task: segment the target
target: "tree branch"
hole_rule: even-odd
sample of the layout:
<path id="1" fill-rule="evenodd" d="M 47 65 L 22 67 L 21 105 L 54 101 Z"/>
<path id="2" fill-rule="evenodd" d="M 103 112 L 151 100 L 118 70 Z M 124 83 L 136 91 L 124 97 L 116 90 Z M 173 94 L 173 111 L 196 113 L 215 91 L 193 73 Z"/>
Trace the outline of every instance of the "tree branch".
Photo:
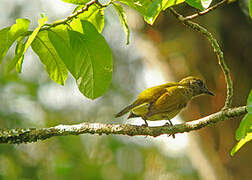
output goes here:
<path id="1" fill-rule="evenodd" d="M 47 24 L 45 25 L 49 27 L 42 28 L 41 30 L 45 30 L 49 29 L 53 27 L 55 27 L 62 24 L 66 24 L 70 21 L 75 18 L 79 15 L 83 13 L 88 10 L 91 5 L 96 4 L 102 8 L 107 6 L 108 5 L 103 5 L 97 0 L 93 0 L 91 1 L 87 3 L 86 3 L 85 7 L 77 11 L 71 15 L 67 17 L 67 18 L 56 22 L 52 24 Z"/>
<path id="2" fill-rule="evenodd" d="M 196 13 L 185 17 L 185 20 L 191 20 L 198 17 L 206 14 L 210 12 L 218 7 L 219 7 L 227 3 L 229 1 L 227 0 L 223 0 L 219 2 L 214 5 L 213 6 L 206 9 L 200 12 L 198 12 Z"/>
<path id="3" fill-rule="evenodd" d="M 186 19 L 185 17 L 180 14 L 172 8 L 169 8 L 171 12 L 180 22 L 194 30 L 205 36 L 210 43 L 213 48 L 215 53 L 217 56 L 219 65 L 220 65 L 225 77 L 226 82 L 227 86 L 227 95 L 224 107 L 223 109 L 226 109 L 231 107 L 232 100 L 233 94 L 233 85 L 229 69 L 225 62 L 223 53 L 217 41 L 209 31 L 205 28 L 196 23 Z"/>
<path id="4" fill-rule="evenodd" d="M 98 134 L 100 135 L 105 134 L 107 135 L 112 134 L 116 134 L 134 136 L 139 135 L 150 136 L 155 137 L 164 134 L 172 135 L 178 133 L 182 133 L 191 131 L 199 129 L 224 120 L 229 119 L 233 117 L 238 117 L 247 113 L 246 106 L 241 106 L 243 107 L 230 108 L 210 115 L 200 119 L 172 126 L 168 126 L 166 125 L 158 127 L 148 127 L 132 125 L 124 124 L 111 124 L 89 123 L 83 123 L 75 125 L 59 125 L 54 127 L 46 128 L 26 128 L 4 129 L 0 129 L 0 143 L 17 144 L 22 143 L 35 142 L 39 140 L 44 140 L 56 136 L 78 135 L 81 134 Z"/>

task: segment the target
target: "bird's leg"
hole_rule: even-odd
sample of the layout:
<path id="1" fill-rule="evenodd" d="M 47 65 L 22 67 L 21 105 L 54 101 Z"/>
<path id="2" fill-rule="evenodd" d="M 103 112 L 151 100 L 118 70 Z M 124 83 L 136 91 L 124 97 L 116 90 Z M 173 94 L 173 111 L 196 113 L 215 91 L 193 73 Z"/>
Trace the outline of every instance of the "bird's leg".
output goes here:
<path id="1" fill-rule="evenodd" d="M 169 121 L 165 123 L 165 126 L 173 126 L 173 124 L 170 119 L 167 120 Z"/>
<path id="2" fill-rule="evenodd" d="M 171 126 L 173 126 L 173 124 L 169 118 L 168 120 Z"/>
<path id="3" fill-rule="evenodd" d="M 170 119 L 168 119 L 169 123 L 167 121 L 165 125 L 172 126 L 173 126 L 173 124 Z M 175 138 L 175 134 L 171 134 L 169 135 L 168 136 L 168 137 L 172 135 L 173 138 Z"/>
<path id="4" fill-rule="evenodd" d="M 142 124 L 142 126 L 147 127 L 148 127 L 148 125 L 147 120 L 143 119 L 145 123 L 146 124 Z"/>
<path id="5" fill-rule="evenodd" d="M 141 124 L 143 125 L 141 126 L 148 127 L 148 124 L 146 119 L 148 119 L 146 117 L 142 117 L 143 121 L 144 119 L 145 124 Z"/>

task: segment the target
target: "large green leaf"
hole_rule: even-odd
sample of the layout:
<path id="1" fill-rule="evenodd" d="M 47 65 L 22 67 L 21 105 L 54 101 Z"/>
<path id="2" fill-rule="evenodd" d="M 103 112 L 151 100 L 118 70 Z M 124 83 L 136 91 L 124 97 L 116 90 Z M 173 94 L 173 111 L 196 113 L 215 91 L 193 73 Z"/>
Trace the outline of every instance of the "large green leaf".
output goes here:
<path id="1" fill-rule="evenodd" d="M 117 0 L 120 2 L 127 5 L 132 8 L 139 12 L 142 16 L 145 16 L 147 12 L 147 11 L 151 5 L 152 4 L 152 0 Z"/>
<path id="2" fill-rule="evenodd" d="M 76 80 L 78 86 L 80 91 L 87 97 L 91 99 L 94 99 L 102 95 L 108 88 L 111 82 L 113 65 L 112 53 L 108 45 L 103 37 L 90 22 L 86 21 L 81 21 L 82 27 L 84 34 L 76 31 L 69 30 L 68 35 L 69 33 L 70 44 L 66 41 L 60 36 L 53 32 L 49 32 L 49 38 L 60 56 L 69 70 Z"/>
<path id="3" fill-rule="evenodd" d="M 37 35 L 42 26 L 46 23 L 47 19 L 47 17 L 45 16 L 43 17 L 40 19 L 39 19 L 38 23 L 39 21 L 39 26 L 36 28 L 35 29 L 29 37 L 24 46 L 24 50 L 21 53 L 20 57 L 21 57 L 18 61 L 16 68 L 19 73 L 21 72 L 23 60 L 23 56 L 26 51 L 33 41 Z"/>
<path id="4" fill-rule="evenodd" d="M 29 27 L 30 21 L 26 19 L 17 19 L 15 24 L 10 27 L 2 29 L 0 32 L 0 63 L 6 54 L 8 50 L 14 42 L 18 37 L 23 35 L 27 32 Z"/>
<path id="5" fill-rule="evenodd" d="M 152 25 L 155 21 L 160 12 L 168 8 L 169 7 L 170 7 L 177 4 L 183 3 L 186 0 L 154 0 L 154 1 L 147 11 L 147 12 L 144 18 L 146 22 Z"/>
<path id="6" fill-rule="evenodd" d="M 53 46 L 49 38 L 48 37 L 48 31 L 42 31 L 40 32 L 39 32 L 34 40 L 31 45 L 33 50 L 39 57 L 41 61 L 45 66 L 45 68 L 51 79 L 57 83 L 63 85 L 65 84 L 65 81 L 67 77 L 68 71 L 64 63 Z"/>
<path id="7" fill-rule="evenodd" d="M 80 22 L 80 20 L 86 20 L 90 22 L 95 26 L 98 31 L 99 32 L 101 33 L 104 27 L 104 9 L 100 7 L 96 4 L 92 4 L 88 9 L 88 10 L 83 13 L 77 16 L 79 17 L 75 19 L 70 23 L 70 25 L 74 30 L 82 33 L 83 31 L 82 26 Z M 86 6 L 80 5 L 74 10 L 76 11 L 85 7 Z"/>
<path id="8" fill-rule="evenodd" d="M 119 4 L 113 3 L 113 5 L 117 12 L 119 16 L 120 20 L 120 22 L 126 35 L 127 39 L 126 44 L 129 44 L 130 33 L 129 28 L 127 22 L 127 18 L 125 13 L 121 5 Z"/>
<path id="9" fill-rule="evenodd" d="M 251 91 L 248 98 L 247 103 L 247 110 L 248 112 L 242 120 L 239 127 L 236 131 L 236 139 L 239 141 L 237 145 L 232 149 L 231 153 L 232 157 L 244 144 L 252 139 L 252 91 Z"/>
<path id="10" fill-rule="evenodd" d="M 87 3 L 91 1 L 89 0 L 61 0 L 64 2 L 75 4 L 81 5 L 85 5 Z"/>
<path id="11" fill-rule="evenodd" d="M 203 11 L 201 10 L 205 10 L 204 9 L 201 3 L 201 0 L 186 0 L 185 2 L 189 5 L 197 9 Z"/>

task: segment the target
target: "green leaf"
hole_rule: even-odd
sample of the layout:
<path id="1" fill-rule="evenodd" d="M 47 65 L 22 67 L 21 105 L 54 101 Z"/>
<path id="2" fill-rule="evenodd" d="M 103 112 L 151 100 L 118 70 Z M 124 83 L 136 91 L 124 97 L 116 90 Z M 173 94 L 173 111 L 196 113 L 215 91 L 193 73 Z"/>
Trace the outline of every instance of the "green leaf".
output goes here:
<path id="1" fill-rule="evenodd" d="M 239 140 L 240 140 L 245 137 L 247 133 L 252 125 L 252 114 L 249 114 L 249 113 L 245 115 L 240 124 L 237 130 L 236 131 L 236 139 Z"/>
<path id="2" fill-rule="evenodd" d="M 2 29 L 0 31 L 0 64 L 2 60 L 6 54 L 8 50 L 11 45 L 8 45 L 8 33 L 10 29 L 10 27 Z"/>
<path id="3" fill-rule="evenodd" d="M 16 64 L 18 67 L 19 63 L 18 65 L 17 63 L 20 58 L 24 58 L 24 55 L 23 57 L 22 53 L 24 49 L 24 45 L 23 41 L 25 37 L 23 36 L 21 36 L 17 38 L 17 44 L 15 50 L 15 55 L 14 57 L 8 64 L 6 72 L 9 73 L 15 66 Z"/>
<path id="4" fill-rule="evenodd" d="M 108 45 L 103 37 L 90 22 L 86 21 L 81 21 L 84 34 L 80 33 L 76 31 L 68 30 L 70 41 L 70 46 L 62 37 L 58 36 L 54 33 L 49 32 L 49 38 L 60 56 L 69 70 L 76 80 L 79 89 L 85 96 L 89 98 L 94 99 L 100 96 L 105 93 L 109 86 L 112 78 L 112 72 L 113 64 L 112 53 Z"/>
<path id="5" fill-rule="evenodd" d="M 0 62 L 2 61 L 6 54 L 8 50 L 18 37 L 23 35 L 28 31 L 29 27 L 30 21 L 26 19 L 17 19 L 15 24 L 10 27 L 2 29 L 0 32 Z"/>
<path id="6" fill-rule="evenodd" d="M 249 0 L 249 13 L 251 20 L 252 18 L 252 0 Z"/>
<path id="7" fill-rule="evenodd" d="M 177 4 L 183 3 L 186 0 L 154 0 L 154 1 L 150 7 L 149 8 L 144 18 L 146 22 L 152 25 L 155 21 L 157 17 L 160 13 L 162 11 L 163 11 L 169 7 L 170 7 Z"/>
<path id="8" fill-rule="evenodd" d="M 247 109 L 248 113 L 252 114 L 252 91 L 251 89 L 249 96 L 247 100 Z"/>
<path id="9" fill-rule="evenodd" d="M 113 5 L 117 12 L 119 16 L 120 20 L 120 22 L 126 35 L 127 39 L 126 43 L 127 45 L 129 44 L 130 32 L 127 22 L 127 18 L 125 13 L 121 5 L 119 4 L 113 3 Z"/>
<path id="10" fill-rule="evenodd" d="M 201 3 L 201 0 L 186 0 L 185 2 L 189 5 L 199 10 L 203 11 L 204 9 Z"/>
<path id="11" fill-rule="evenodd" d="M 240 124 L 238 129 L 236 131 L 236 139 L 239 141 L 236 146 L 232 149 L 231 153 L 232 157 L 244 144 L 252 139 L 252 92 L 251 90 L 248 98 L 247 101 L 247 109 L 248 113 L 245 115 Z"/>
<path id="12" fill-rule="evenodd" d="M 48 37 L 48 31 L 42 31 L 40 32 L 39 32 L 34 40 L 31 45 L 33 50 L 39 57 L 41 61 L 45 66 L 45 68 L 51 79 L 57 83 L 63 85 L 65 84 L 65 80 L 67 79 L 68 71 L 64 63 L 53 46 L 49 38 Z"/>
<path id="13" fill-rule="evenodd" d="M 212 1 L 213 0 L 201 0 L 201 4 L 203 8 L 207 9 L 210 5 Z"/>
<path id="14" fill-rule="evenodd" d="M 84 5 L 89 2 L 91 1 L 89 0 L 61 0 L 64 2 L 75 4 L 80 5 Z"/>
<path id="15" fill-rule="evenodd" d="M 152 25 L 159 14 L 162 10 L 163 6 L 162 7 L 163 3 L 162 5 L 163 0 L 154 0 L 154 1 L 147 11 L 147 12 L 144 18 L 146 22 Z"/>
<path id="16" fill-rule="evenodd" d="M 86 20 L 90 22 L 95 26 L 98 31 L 99 32 L 101 33 L 104 27 L 104 9 L 100 7 L 96 4 L 92 4 L 88 9 L 88 10 L 83 13 L 77 16 L 79 17 L 75 19 L 70 23 L 70 25 L 74 30 L 82 33 L 83 31 L 82 26 L 80 22 L 80 20 Z M 85 6 L 80 5 L 74 10 L 76 11 L 85 7 Z"/>
<path id="17" fill-rule="evenodd" d="M 120 2 L 134 9 L 139 12 L 142 16 L 145 16 L 147 12 L 147 11 L 151 5 L 152 4 L 152 0 L 117 0 Z"/>
<path id="18" fill-rule="evenodd" d="M 185 0 L 163 0 L 163 10 L 167 9 L 167 8 L 181 3 L 185 2 Z"/>
<path id="19" fill-rule="evenodd" d="M 252 132 L 248 133 L 247 133 L 245 137 L 240 140 L 233 148 L 231 151 L 231 156 L 235 156 L 233 155 L 246 143 L 252 140 Z"/>
<path id="20" fill-rule="evenodd" d="M 42 26 L 46 23 L 47 19 L 47 18 L 45 15 L 43 18 L 39 19 L 39 26 L 36 28 L 35 29 L 29 37 L 26 43 L 25 43 L 23 52 L 21 53 L 21 57 L 18 61 L 18 65 L 16 66 L 16 70 L 20 73 L 22 68 L 23 58 L 22 58 L 24 54 L 33 41 L 37 35 Z"/>

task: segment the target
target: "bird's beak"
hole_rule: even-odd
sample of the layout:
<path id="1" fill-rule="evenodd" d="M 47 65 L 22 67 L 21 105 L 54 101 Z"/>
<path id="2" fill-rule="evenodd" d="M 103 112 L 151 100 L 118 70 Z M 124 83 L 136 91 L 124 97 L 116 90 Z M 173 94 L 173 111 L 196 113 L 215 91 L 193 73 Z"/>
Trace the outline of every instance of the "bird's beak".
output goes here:
<path id="1" fill-rule="evenodd" d="M 210 91 L 206 88 L 205 90 L 205 94 L 212 95 L 210 96 L 215 96 L 215 94 Z"/>

